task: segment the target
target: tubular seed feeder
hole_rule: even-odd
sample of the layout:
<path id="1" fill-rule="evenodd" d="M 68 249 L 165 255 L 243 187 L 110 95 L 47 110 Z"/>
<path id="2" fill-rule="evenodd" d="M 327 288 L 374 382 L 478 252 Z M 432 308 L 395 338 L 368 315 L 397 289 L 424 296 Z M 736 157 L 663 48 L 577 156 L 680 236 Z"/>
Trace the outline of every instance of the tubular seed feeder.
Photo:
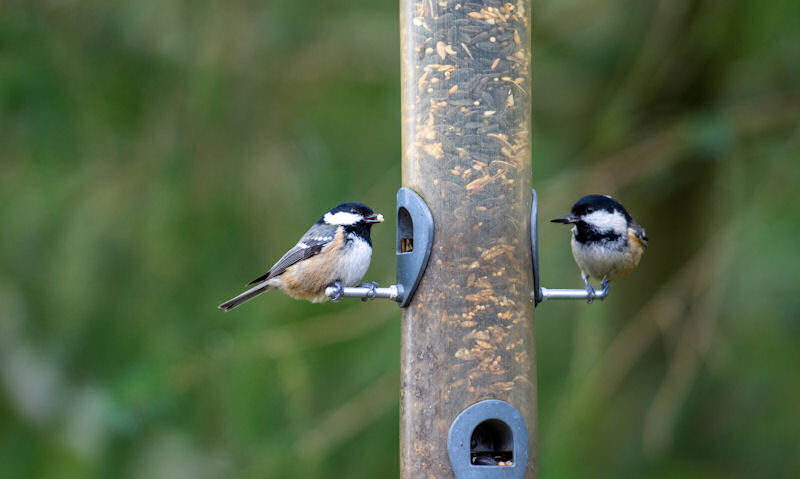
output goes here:
<path id="1" fill-rule="evenodd" d="M 402 329 L 401 478 L 435 477 L 463 479 L 536 477 L 536 397 L 534 323 L 534 284 L 533 260 L 536 250 L 531 225 L 530 57 L 529 2 L 505 3 L 499 1 L 401 0 L 403 186 L 398 193 L 397 284 L 386 287 L 329 288 L 325 291 L 333 301 L 345 296 L 394 299 L 404 308 Z"/>
<path id="2" fill-rule="evenodd" d="M 401 478 L 536 477 L 536 400 L 533 281 L 529 229 L 531 179 L 529 1 L 401 0 L 401 16 L 403 185 L 421 194 L 435 219 L 434 240 L 427 268 L 412 301 L 402 313 Z M 487 399 L 500 400 L 503 411 L 494 410 Z M 458 417 L 473 404 L 478 407 Z M 523 465 L 522 448 L 528 457 Z M 455 436 L 447 440 L 453 426 Z"/>
<path id="3" fill-rule="evenodd" d="M 531 197 L 530 70 L 530 1 L 503 2 L 498 0 L 401 0 L 403 186 L 397 196 L 397 284 L 386 287 L 330 287 L 325 291 L 333 301 L 343 297 L 395 299 L 404 308 L 402 330 L 401 451 L 401 477 L 442 479 L 535 478 L 537 431 L 534 306 L 547 299 L 604 299 L 609 289 L 591 295 L 585 290 L 540 288 L 538 271 L 537 200 L 535 190 Z"/>

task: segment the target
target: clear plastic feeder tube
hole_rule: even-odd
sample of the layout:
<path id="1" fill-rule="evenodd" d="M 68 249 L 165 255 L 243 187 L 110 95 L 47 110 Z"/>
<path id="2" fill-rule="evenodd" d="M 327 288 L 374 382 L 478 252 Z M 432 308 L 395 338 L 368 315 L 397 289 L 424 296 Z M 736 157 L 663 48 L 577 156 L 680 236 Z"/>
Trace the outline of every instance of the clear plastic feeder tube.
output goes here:
<path id="1" fill-rule="evenodd" d="M 428 267 L 412 302 L 403 312 L 403 375 L 401 407 L 401 478 L 453 477 L 446 447 L 448 430 L 455 417 L 469 405 L 489 397 L 506 401 L 522 413 L 529 431 L 531 456 L 526 477 L 536 476 L 536 383 L 529 219 L 531 182 L 530 83 L 530 2 L 401 0 L 403 186 L 414 189 L 425 199 L 433 214 L 435 225 L 434 242 Z"/>

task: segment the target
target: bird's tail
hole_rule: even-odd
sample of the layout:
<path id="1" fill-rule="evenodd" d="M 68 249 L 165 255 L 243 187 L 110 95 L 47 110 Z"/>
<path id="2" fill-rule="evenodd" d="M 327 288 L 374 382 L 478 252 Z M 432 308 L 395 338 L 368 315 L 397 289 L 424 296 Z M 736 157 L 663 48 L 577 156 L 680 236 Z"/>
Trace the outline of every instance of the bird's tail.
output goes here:
<path id="1" fill-rule="evenodd" d="M 273 287 L 265 282 L 260 284 L 219 305 L 219 308 L 227 312 L 246 302 L 267 291 Z"/>

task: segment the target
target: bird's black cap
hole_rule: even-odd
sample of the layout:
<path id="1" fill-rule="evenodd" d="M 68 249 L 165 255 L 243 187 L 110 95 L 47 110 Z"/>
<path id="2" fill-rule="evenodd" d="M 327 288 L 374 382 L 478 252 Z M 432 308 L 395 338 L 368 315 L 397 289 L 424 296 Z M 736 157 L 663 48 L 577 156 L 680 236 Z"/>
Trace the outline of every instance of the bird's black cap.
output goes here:
<path id="1" fill-rule="evenodd" d="M 347 202 L 338 205 L 330 210 L 329 212 L 333 214 L 340 212 L 347 212 L 356 213 L 366 217 L 374 214 L 373 210 L 367 206 L 362 203 L 356 202 Z"/>
<path id="2" fill-rule="evenodd" d="M 370 224 L 384 221 L 382 215 L 376 215 L 372 209 L 362 203 L 356 202 L 346 202 L 338 205 L 327 212 L 316 222 L 319 224 L 324 224 L 325 215 L 329 214 L 334 215 L 337 213 L 352 213 L 357 214 L 363 217 L 366 223 Z"/>
<path id="3" fill-rule="evenodd" d="M 629 222 L 632 218 L 622 205 L 611 197 L 606 195 L 592 194 L 580 198 L 573 206 L 569 215 L 551 220 L 551 222 L 562 223 L 574 223 L 578 221 L 581 216 L 588 214 L 594 211 L 598 211 L 603 210 L 612 213 L 617 210 L 622 213 Z"/>

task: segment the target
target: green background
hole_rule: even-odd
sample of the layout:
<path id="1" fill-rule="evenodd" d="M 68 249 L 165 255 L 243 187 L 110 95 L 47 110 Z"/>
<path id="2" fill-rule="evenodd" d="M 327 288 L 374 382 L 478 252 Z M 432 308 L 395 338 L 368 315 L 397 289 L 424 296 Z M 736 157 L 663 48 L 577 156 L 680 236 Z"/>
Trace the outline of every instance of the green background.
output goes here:
<path id="1" fill-rule="evenodd" d="M 399 48 L 398 3 L 357 0 L 195 1 L 0 1 L 0 476 L 12 478 L 389 478 L 398 476 L 399 310 L 388 302 L 311 305 L 274 293 L 226 315 L 215 308 L 278 258 L 323 211 L 342 201 L 361 200 L 391 218 L 400 177 Z M 542 220 L 564 214 L 581 194 L 613 193 L 647 229 L 651 244 L 636 274 L 614 283 L 609 300 L 589 306 L 581 302 L 547 303 L 536 309 L 541 478 L 800 478 L 800 297 L 798 293 L 800 98 L 800 3 L 702 0 L 538 0 L 533 4 L 534 174 Z M 564 227 L 541 222 L 542 280 L 546 287 L 581 287 Z M 392 282 L 394 233 L 391 221 L 374 229 L 376 254 L 367 279 Z"/>

